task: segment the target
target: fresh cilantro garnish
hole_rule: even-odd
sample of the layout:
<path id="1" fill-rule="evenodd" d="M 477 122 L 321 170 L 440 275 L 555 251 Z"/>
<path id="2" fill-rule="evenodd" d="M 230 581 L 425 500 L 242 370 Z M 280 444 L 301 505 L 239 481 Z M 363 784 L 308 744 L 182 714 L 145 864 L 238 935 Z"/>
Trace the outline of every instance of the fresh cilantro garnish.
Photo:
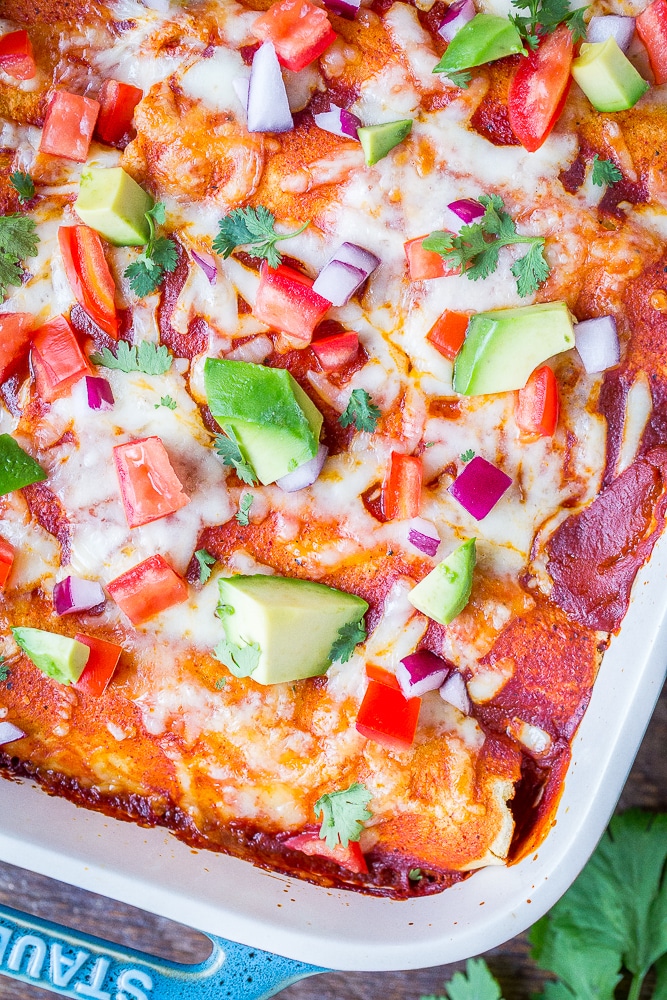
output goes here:
<path id="1" fill-rule="evenodd" d="M 424 877 L 420 868 L 414 868 L 409 870 L 408 875 L 409 880 L 417 882 L 421 880 Z"/>
<path id="2" fill-rule="evenodd" d="M 251 465 L 245 460 L 232 430 L 227 428 L 226 435 L 216 435 L 214 443 L 214 450 L 222 459 L 224 465 L 232 467 L 240 480 L 249 485 L 255 485 L 257 479 Z"/>
<path id="3" fill-rule="evenodd" d="M 353 424 L 357 431 L 375 432 L 380 416 L 380 410 L 373 403 L 370 395 L 365 389 L 353 389 L 347 407 L 338 419 L 341 426 L 346 427 Z"/>
<path id="4" fill-rule="evenodd" d="M 137 259 L 126 268 L 124 276 L 128 278 L 133 291 L 138 297 L 143 297 L 156 291 L 164 279 L 165 273 L 174 271 L 179 258 L 175 241 L 169 238 L 156 236 L 156 225 L 164 224 L 166 216 L 165 205 L 158 201 L 145 215 L 150 229 L 149 239 L 144 250 Z"/>
<path id="5" fill-rule="evenodd" d="M 246 643 L 242 646 L 231 642 L 224 637 L 213 650 L 213 656 L 225 665 L 233 675 L 240 678 L 251 676 L 258 665 L 261 652 L 259 645 L 255 643 Z"/>
<path id="6" fill-rule="evenodd" d="M 465 972 L 457 972 L 444 986 L 446 996 L 422 996 L 419 1000 L 501 1000 L 502 996 L 501 988 L 492 974 L 484 959 L 468 959 Z"/>
<path id="7" fill-rule="evenodd" d="M 0 297 L 4 297 L 8 285 L 20 286 L 22 274 L 20 262 L 27 257 L 36 256 L 39 239 L 34 221 L 26 216 L 18 214 L 0 216 Z"/>
<path id="8" fill-rule="evenodd" d="M 622 179 L 622 173 L 611 160 L 599 158 L 598 154 L 595 154 L 592 162 L 592 175 L 591 179 L 593 184 L 599 186 L 606 186 L 615 184 Z"/>
<path id="9" fill-rule="evenodd" d="M 446 74 L 447 78 L 453 85 L 462 89 L 468 89 L 471 78 L 471 72 L 468 70 L 462 70 L 458 71 L 450 71 Z"/>
<path id="10" fill-rule="evenodd" d="M 549 275 L 550 268 L 543 254 L 545 241 L 543 237 L 522 236 L 517 232 L 515 223 L 504 209 L 503 200 L 498 195 L 482 196 L 478 199 L 486 210 L 479 222 L 463 226 L 458 235 L 436 230 L 421 242 L 424 249 L 439 253 L 449 266 L 459 266 L 470 280 L 484 279 L 496 270 L 501 247 L 524 243 L 529 244 L 528 253 L 513 264 L 510 270 L 517 280 L 517 290 L 522 297 L 532 294 Z"/>
<path id="11" fill-rule="evenodd" d="M 207 582 L 211 575 L 211 567 L 216 563 L 216 558 L 205 549 L 195 550 L 194 556 L 199 566 L 199 581 L 202 585 Z"/>
<path id="12" fill-rule="evenodd" d="M 339 842 L 345 849 L 351 841 L 358 841 L 363 828 L 363 822 L 371 817 L 372 813 L 365 808 L 373 796 L 364 785 L 358 782 L 351 785 L 348 789 L 322 795 L 313 806 L 317 817 L 322 816 L 322 822 L 318 837 L 325 840 L 328 847 L 333 849 Z"/>
<path id="13" fill-rule="evenodd" d="M 343 625 L 338 631 L 338 636 L 334 641 L 328 656 L 332 662 L 338 661 L 342 663 L 348 662 L 352 655 L 357 644 L 366 641 L 367 633 L 363 619 Z"/>
<path id="14" fill-rule="evenodd" d="M 160 402 L 154 405 L 155 408 L 165 407 L 171 410 L 175 410 L 177 407 L 177 403 L 170 395 L 166 395 L 161 397 Z"/>
<path id="15" fill-rule="evenodd" d="M 475 451 L 472 449 L 468 449 L 461 454 L 460 457 L 461 462 L 466 463 L 472 460 L 475 456 Z"/>
<path id="16" fill-rule="evenodd" d="M 223 690 L 226 685 L 227 679 L 223 677 L 216 680 L 215 685 L 215 690 Z"/>
<path id="17" fill-rule="evenodd" d="M 34 183 L 30 174 L 19 171 L 14 171 L 9 178 L 12 185 L 17 192 L 19 201 L 21 205 L 32 199 L 35 195 L 35 188 Z"/>
<path id="18" fill-rule="evenodd" d="M 4 683 L 8 680 L 10 673 L 10 668 L 6 664 L 3 657 L 0 656 L 0 682 Z"/>
<path id="19" fill-rule="evenodd" d="M 240 525 L 245 526 L 249 526 L 249 512 L 254 500 L 254 496 L 250 493 L 246 493 L 242 497 L 240 502 L 239 509 L 235 515 L 235 518 Z"/>
<path id="20" fill-rule="evenodd" d="M 152 375 L 158 375 L 166 373 L 171 367 L 173 360 L 166 346 L 159 346 L 147 341 L 141 341 L 138 345 L 130 346 L 125 340 L 118 340 L 115 354 L 107 348 L 102 348 L 101 353 L 94 353 L 90 355 L 90 360 L 96 365 L 122 371 L 126 373 L 137 372 Z"/>
<path id="21" fill-rule="evenodd" d="M 589 7 L 584 6 L 571 10 L 569 0 L 512 0 L 513 6 L 519 10 L 525 10 L 529 11 L 529 16 L 509 15 L 511 20 L 531 50 L 535 50 L 541 38 L 553 32 L 559 24 L 565 23 L 572 33 L 574 42 L 585 39 L 586 33 L 586 24 L 583 16 Z"/>
<path id="22" fill-rule="evenodd" d="M 275 244 L 280 241 L 290 238 L 299 234 L 309 225 L 308 221 L 295 231 L 282 235 L 275 233 L 275 217 L 266 207 L 260 205 L 255 208 L 251 207 L 234 209 L 219 222 L 219 232 L 212 244 L 212 249 L 227 259 L 238 246 L 245 246 L 253 256 L 266 259 L 270 266 L 276 268 L 280 265 L 282 257 Z"/>

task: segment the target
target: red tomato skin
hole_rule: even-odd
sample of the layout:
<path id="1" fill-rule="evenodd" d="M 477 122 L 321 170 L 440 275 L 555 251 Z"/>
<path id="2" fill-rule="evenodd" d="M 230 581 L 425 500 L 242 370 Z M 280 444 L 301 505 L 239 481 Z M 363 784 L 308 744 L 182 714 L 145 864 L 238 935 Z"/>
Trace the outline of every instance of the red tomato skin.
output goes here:
<path id="1" fill-rule="evenodd" d="M 0 536 L 0 590 L 3 590 L 11 571 L 14 559 L 14 548 L 10 543 Z"/>
<path id="2" fill-rule="evenodd" d="M 134 625 L 141 625 L 159 613 L 188 599 L 188 585 L 173 569 L 160 554 L 156 554 L 138 564 L 109 583 L 106 589 L 114 600 Z"/>
<path id="3" fill-rule="evenodd" d="M 340 843 L 333 848 L 328 847 L 325 841 L 321 839 L 316 832 L 295 835 L 284 842 L 284 846 L 294 850 L 300 851 L 310 856 L 318 856 L 326 858 L 351 871 L 358 874 L 368 874 L 368 869 L 365 859 L 358 842 L 350 841 L 345 849 Z"/>
<path id="4" fill-rule="evenodd" d="M 448 266 L 440 254 L 423 248 L 422 243 L 428 234 L 408 241 L 404 245 L 404 250 L 408 264 L 409 281 L 428 280 L 460 273 L 460 267 L 453 268 Z"/>
<path id="5" fill-rule="evenodd" d="M 387 476 L 383 485 L 382 496 L 383 509 L 386 520 L 409 519 L 418 516 L 420 511 L 423 474 L 423 467 L 421 458 L 392 452 Z"/>
<path id="6" fill-rule="evenodd" d="M 31 332 L 34 325 L 34 317 L 28 313 L 2 313 L 0 317 L 0 382 L 5 380 L 13 368 L 27 352 L 31 337 Z"/>
<path id="7" fill-rule="evenodd" d="M 4 34 L 0 40 L 0 68 L 15 79 L 24 80 L 32 79 L 35 75 L 36 69 L 32 45 L 27 31 L 22 29 Z"/>
<path id="8" fill-rule="evenodd" d="M 322 369 L 328 372 L 338 371 L 355 359 L 359 350 L 359 337 L 354 331 L 323 338 L 311 344 L 311 349 L 316 356 Z"/>
<path id="9" fill-rule="evenodd" d="M 656 84 L 660 85 L 667 82 L 667 0 L 655 0 L 636 18 L 636 30 L 641 40 L 647 49 L 650 63 L 655 79 Z"/>
<path id="10" fill-rule="evenodd" d="M 58 239 L 67 277 L 71 288 L 78 302 L 98 326 L 114 339 L 118 337 L 118 321 L 114 301 L 115 285 L 105 258 L 102 241 L 98 233 L 84 225 L 59 227 Z"/>
<path id="11" fill-rule="evenodd" d="M 281 65 L 294 72 L 299 72 L 321 55 L 335 40 L 337 36 L 332 28 L 325 11 L 306 0 L 279 0 L 255 21 L 252 30 L 256 37 L 264 41 L 268 40 L 272 42 Z"/>
<path id="12" fill-rule="evenodd" d="M 112 146 L 122 148 L 129 142 L 132 134 L 132 126 L 134 110 L 143 97 L 143 91 L 137 87 L 111 79 L 107 79 L 103 83 L 98 96 L 100 107 L 95 129 L 95 136 L 101 141 Z"/>
<path id="13" fill-rule="evenodd" d="M 427 334 L 427 340 L 445 357 L 449 360 L 455 360 L 464 342 L 467 328 L 470 318 L 469 314 L 446 310 L 439 318 Z"/>
<path id="14" fill-rule="evenodd" d="M 106 689 L 116 669 L 122 651 L 122 647 L 106 640 L 77 633 L 74 638 L 89 647 L 91 652 L 83 672 L 78 680 L 73 686 L 79 690 L 95 697 L 100 697 Z"/>
<path id="15" fill-rule="evenodd" d="M 510 82 L 508 97 L 508 109 L 510 126 L 516 137 L 529 152 L 534 152 L 543 144 L 555 125 L 563 109 L 571 81 L 570 71 L 573 55 L 572 33 L 566 25 L 560 25 L 555 31 L 541 40 L 538 48 L 522 59 Z"/>
<path id="16" fill-rule="evenodd" d="M 46 402 L 51 402 L 67 394 L 75 383 L 86 375 L 92 374 L 92 370 L 78 343 L 76 336 L 67 319 L 62 315 L 50 320 L 34 332 L 32 339 L 31 362 L 35 378 L 37 394 Z"/>
<path id="17" fill-rule="evenodd" d="M 417 698 L 406 699 L 402 693 L 385 684 L 370 680 L 359 711 L 356 723 L 356 729 L 362 736 L 379 743 L 388 749 L 400 751 L 410 748 L 414 740 L 420 709 L 421 699 Z"/>
<path id="18" fill-rule="evenodd" d="M 274 329 L 290 335 L 302 341 L 304 347 L 310 344 L 314 330 L 331 306 L 330 302 L 312 290 L 313 280 L 285 265 L 281 265 L 276 269 L 270 268 L 264 260 L 260 269 L 260 281 L 253 312 L 256 319 Z"/>
<path id="19" fill-rule="evenodd" d="M 552 436 L 557 426 L 559 411 L 559 397 L 557 380 L 553 371 L 547 364 L 533 371 L 525 387 L 517 392 L 515 412 L 517 425 L 524 435 L 535 438 Z"/>
<path id="20" fill-rule="evenodd" d="M 64 91 L 56 91 L 51 98 L 47 110 L 39 148 L 42 152 L 79 162 L 85 162 L 99 111 L 99 103 L 94 100 Z"/>
<path id="21" fill-rule="evenodd" d="M 132 528 L 152 522 L 175 512 L 189 503 L 190 499 L 183 491 L 182 486 L 171 465 L 168 454 L 161 439 L 155 435 L 113 447 L 113 455 L 128 526 Z"/>

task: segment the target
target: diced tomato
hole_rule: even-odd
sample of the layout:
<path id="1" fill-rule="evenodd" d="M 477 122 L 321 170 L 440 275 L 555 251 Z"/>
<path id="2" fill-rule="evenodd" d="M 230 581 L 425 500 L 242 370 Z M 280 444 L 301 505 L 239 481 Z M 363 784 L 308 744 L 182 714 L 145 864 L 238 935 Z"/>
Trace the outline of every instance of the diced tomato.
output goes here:
<path id="1" fill-rule="evenodd" d="M 126 145 L 130 138 L 132 130 L 132 122 L 135 108 L 143 96 L 143 91 L 139 88 L 109 78 L 103 83 L 98 96 L 100 108 L 95 130 L 95 136 L 100 140 L 113 146 Z"/>
<path id="2" fill-rule="evenodd" d="M 370 680 L 357 717 L 356 728 L 359 733 L 367 738 L 379 743 L 389 749 L 400 750 L 408 749 L 413 743 L 417 725 L 421 702 L 419 698 L 406 699 L 400 690 L 396 690 L 385 684 Z"/>
<path id="3" fill-rule="evenodd" d="M 270 268 L 264 260 L 260 269 L 260 281 L 253 312 L 256 319 L 272 328 L 291 335 L 303 341 L 305 346 L 310 343 L 314 329 L 331 306 L 330 302 L 312 290 L 313 280 L 285 265 L 281 265 L 276 269 Z"/>
<path id="4" fill-rule="evenodd" d="M 24 80 L 32 79 L 35 75 L 36 69 L 32 45 L 27 31 L 22 29 L 5 34 L 0 40 L 0 68 L 15 79 Z"/>
<path id="5" fill-rule="evenodd" d="M 84 225 L 59 227 L 58 239 L 68 281 L 77 300 L 95 323 L 113 338 L 117 340 L 118 330 L 118 322 L 114 300 L 115 285 L 105 257 L 102 241 L 98 233 Z"/>
<path id="6" fill-rule="evenodd" d="M 387 476 L 383 485 L 382 494 L 382 505 L 386 520 L 403 520 L 417 517 L 420 512 L 423 471 L 422 460 L 418 457 L 392 452 Z"/>
<path id="7" fill-rule="evenodd" d="M 172 568 L 160 554 L 156 554 L 138 564 L 109 583 L 106 588 L 111 596 L 134 625 L 140 625 L 161 612 L 188 599 L 188 585 Z"/>
<path id="8" fill-rule="evenodd" d="M 0 536 L 0 591 L 4 588 L 12 568 L 14 557 L 14 549 L 12 545 Z"/>
<path id="9" fill-rule="evenodd" d="M 353 872 L 360 874 L 368 874 L 368 868 L 365 859 L 358 842 L 349 841 L 347 848 L 338 843 L 334 848 L 329 848 L 325 841 L 320 838 L 316 832 L 296 835 L 285 841 L 285 847 L 300 851 L 308 855 L 324 857 Z"/>
<path id="10" fill-rule="evenodd" d="M 356 358 L 359 350 L 359 337 L 354 331 L 326 337 L 312 343 L 311 347 L 323 370 L 329 372 L 338 371 Z"/>
<path id="11" fill-rule="evenodd" d="M 521 60 L 510 83 L 508 98 L 509 123 L 514 134 L 528 151 L 533 152 L 542 145 L 553 128 L 563 109 L 571 81 L 570 71 L 573 55 L 573 36 L 569 28 L 562 23 L 553 33 L 546 36 L 541 40 L 537 49 Z"/>
<path id="12" fill-rule="evenodd" d="M 557 425 L 559 410 L 559 397 L 557 381 L 554 372 L 547 364 L 532 372 L 525 387 L 518 391 L 515 414 L 517 424 L 523 433 L 537 437 L 553 435 Z"/>
<path id="13" fill-rule="evenodd" d="M 171 514 L 185 506 L 190 501 L 172 467 L 163 443 L 159 437 L 151 436 L 114 447 L 113 454 L 127 521 L 130 528 L 141 526 Z"/>
<path id="14" fill-rule="evenodd" d="M 83 634 L 76 634 L 75 639 L 89 647 L 91 652 L 83 672 L 74 687 L 95 697 L 100 697 L 106 689 L 116 669 L 123 647 L 109 641 Z"/>
<path id="15" fill-rule="evenodd" d="M 279 0 L 254 22 L 252 30 L 256 37 L 264 41 L 268 40 L 273 43 L 280 63 L 288 69 L 298 73 L 322 54 L 336 39 L 336 35 L 331 26 L 326 12 L 307 0 Z"/>
<path id="16" fill-rule="evenodd" d="M 435 323 L 427 335 L 427 339 L 442 355 L 450 360 L 454 360 L 462 347 L 470 317 L 470 314 L 446 310 Z"/>
<path id="17" fill-rule="evenodd" d="M 430 251 L 423 248 L 422 243 L 428 234 L 408 241 L 403 245 L 408 264 L 409 277 L 411 281 L 434 279 L 459 273 L 461 268 L 448 266 L 442 256 L 434 251 Z"/>
<path id="18" fill-rule="evenodd" d="M 1 313 L 0 318 L 0 381 L 4 381 L 14 366 L 19 362 L 26 352 L 31 338 L 31 332 L 34 325 L 34 317 L 28 313 Z"/>
<path id="19" fill-rule="evenodd" d="M 62 315 L 50 320 L 34 332 L 32 340 L 31 363 L 35 377 L 37 393 L 43 401 L 51 402 L 69 392 L 73 384 L 86 375 L 92 374 L 92 370 L 78 343 L 76 336 L 67 319 Z"/>
<path id="20" fill-rule="evenodd" d="M 99 102 L 64 91 L 56 91 L 52 96 L 47 110 L 39 148 L 41 152 L 85 163 L 99 110 Z"/>
<path id="21" fill-rule="evenodd" d="M 365 669 L 367 677 L 372 680 L 385 685 L 395 690 L 400 691 L 400 685 L 395 675 L 389 671 L 373 663 L 366 663 Z"/>
<path id="22" fill-rule="evenodd" d="M 650 63 L 655 79 L 656 84 L 660 85 L 667 82 L 667 0 L 655 0 L 636 18 L 636 30 L 648 53 Z"/>

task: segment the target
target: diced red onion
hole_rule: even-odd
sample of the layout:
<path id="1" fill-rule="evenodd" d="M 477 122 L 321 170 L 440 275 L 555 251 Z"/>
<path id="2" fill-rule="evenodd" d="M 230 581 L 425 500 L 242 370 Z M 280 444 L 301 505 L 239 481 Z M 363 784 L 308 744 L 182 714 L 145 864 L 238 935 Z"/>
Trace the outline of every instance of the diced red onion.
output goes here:
<path id="1" fill-rule="evenodd" d="M 104 591 L 99 583 L 72 576 L 68 576 L 63 580 L 56 583 L 53 592 L 53 600 L 55 612 L 59 616 L 89 610 L 105 602 Z"/>
<path id="2" fill-rule="evenodd" d="M 620 347 L 615 318 L 610 315 L 576 323 L 574 328 L 575 338 L 575 345 L 587 374 L 592 374 L 604 371 L 618 363 L 620 359 Z"/>
<path id="3" fill-rule="evenodd" d="M 12 723 L 5 721 L 0 721 L 0 746 L 5 744 L 10 743 L 25 737 L 26 733 Z"/>
<path id="4" fill-rule="evenodd" d="M 345 242 L 334 253 L 332 260 L 336 260 L 364 271 L 367 278 L 380 264 L 380 259 L 370 251 L 356 244 Z"/>
<path id="5" fill-rule="evenodd" d="M 322 270 L 312 286 L 312 290 L 331 302 L 333 306 L 341 306 L 346 304 L 354 293 L 366 279 L 366 272 L 349 264 L 333 259 Z"/>
<path id="6" fill-rule="evenodd" d="M 477 520 L 484 519 L 502 496 L 512 484 L 512 479 L 504 472 L 480 456 L 475 456 L 465 467 L 463 471 L 448 488 L 448 492 Z"/>
<path id="7" fill-rule="evenodd" d="M 317 454 L 310 460 L 276 481 L 276 485 L 286 492 L 296 492 L 311 485 L 316 481 L 320 474 L 328 453 L 328 447 L 320 444 Z"/>
<path id="8" fill-rule="evenodd" d="M 413 518 L 409 523 L 408 542 L 423 553 L 431 557 L 435 555 L 440 544 L 440 539 L 437 531 L 434 525 L 430 522 L 421 518 Z"/>
<path id="9" fill-rule="evenodd" d="M 232 81 L 232 86 L 243 108 L 247 113 L 249 89 L 250 82 L 249 77 L 244 76 L 242 77 L 235 77 Z"/>
<path id="10" fill-rule="evenodd" d="M 218 271 L 216 262 L 212 255 L 200 253 L 192 250 L 191 253 L 193 259 L 200 267 L 203 271 L 212 286 L 216 283 Z"/>
<path id="11" fill-rule="evenodd" d="M 96 376 L 85 376 L 88 405 L 91 410 L 107 410 L 112 408 L 115 403 L 111 387 L 107 380 L 102 377 Z"/>
<path id="12" fill-rule="evenodd" d="M 470 224 L 484 215 L 485 211 L 484 207 L 476 200 L 472 199 L 460 199 L 448 204 L 448 209 L 452 211 L 456 216 L 466 224 Z"/>
<path id="13" fill-rule="evenodd" d="M 357 130 L 362 124 L 361 120 L 356 116 L 345 109 L 332 105 L 329 111 L 320 113 L 313 116 L 316 124 L 319 128 L 338 136 L 358 140 Z"/>
<path id="14" fill-rule="evenodd" d="M 396 676 L 402 691 L 406 698 L 421 697 L 428 692 L 439 689 L 445 681 L 450 672 L 451 665 L 429 650 L 421 649 L 401 660 L 396 671 Z"/>
<path id="15" fill-rule="evenodd" d="M 249 132 L 267 132 L 280 133 L 292 130 L 294 126 L 284 82 L 274 46 L 270 41 L 265 41 L 254 54 L 249 83 L 247 114 L 247 126 Z"/>
<path id="16" fill-rule="evenodd" d="M 471 710 L 471 705 L 464 679 L 458 671 L 453 670 L 440 689 L 440 695 L 444 701 L 458 709 L 465 715 L 469 715 Z"/>
<path id="17" fill-rule="evenodd" d="M 356 19 L 360 8 L 360 0 L 324 0 L 324 6 L 333 13 L 351 20 Z"/>
<path id="18" fill-rule="evenodd" d="M 613 37 L 622 51 L 626 52 L 630 45 L 635 31 L 635 17 L 616 15 L 593 16 L 587 26 L 586 39 L 588 43 L 598 43 L 603 42 Z"/>
<path id="19" fill-rule="evenodd" d="M 446 15 L 438 31 L 441 36 L 445 41 L 450 42 L 459 30 L 466 24 L 474 18 L 476 12 L 473 0 L 459 0 L 450 6 Z"/>

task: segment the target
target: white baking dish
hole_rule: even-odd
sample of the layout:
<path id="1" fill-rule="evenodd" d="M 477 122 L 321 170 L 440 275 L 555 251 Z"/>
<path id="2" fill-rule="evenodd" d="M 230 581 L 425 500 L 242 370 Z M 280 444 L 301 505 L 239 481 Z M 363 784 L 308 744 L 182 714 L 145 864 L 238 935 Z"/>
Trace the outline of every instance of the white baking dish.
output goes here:
<path id="1" fill-rule="evenodd" d="M 248 863 L 207 852 L 195 853 L 162 830 L 146 830 L 90 812 L 46 795 L 28 783 L 0 781 L 0 859 L 189 924 L 198 929 L 294 959 L 341 970 L 384 970 L 417 968 L 456 961 L 486 951 L 522 931 L 546 911 L 573 881 L 597 842 L 618 799 L 660 692 L 667 661 L 667 615 L 663 585 L 667 572 L 667 539 L 663 539 L 635 583 L 633 600 L 621 632 L 605 655 L 590 705 L 574 741 L 573 757 L 555 827 L 535 855 L 510 868 L 488 868 L 439 895 L 403 902 L 376 899 L 349 892 L 328 890 L 259 870 Z"/>

